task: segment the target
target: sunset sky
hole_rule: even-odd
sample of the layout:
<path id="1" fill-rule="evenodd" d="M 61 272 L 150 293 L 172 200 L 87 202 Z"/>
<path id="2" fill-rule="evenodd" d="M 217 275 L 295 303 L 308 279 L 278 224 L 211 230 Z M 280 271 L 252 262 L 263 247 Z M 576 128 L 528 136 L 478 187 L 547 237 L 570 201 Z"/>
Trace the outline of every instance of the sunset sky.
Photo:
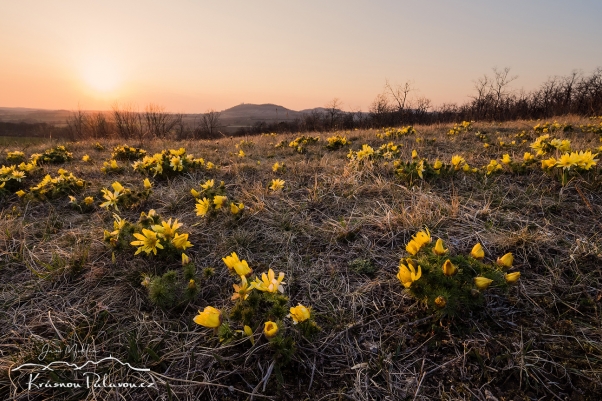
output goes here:
<path id="1" fill-rule="evenodd" d="M 209 1 L 195 0 L 161 1 L 21 0 L 0 2 L 0 107 L 22 107 L 56 109 L 108 109 L 116 102 L 137 104 L 141 107 L 152 102 L 176 112 L 203 112 L 210 108 L 220 110 L 242 103 L 275 103 L 294 110 L 322 106 L 335 97 L 341 100 L 345 110 L 367 110 L 387 79 L 393 84 L 411 81 L 417 90 L 414 95 L 429 97 L 435 105 L 445 102 L 466 102 L 473 91 L 473 81 L 495 68 L 511 67 L 511 75 L 519 75 L 512 88 L 531 90 L 551 76 L 568 74 L 575 69 L 587 74 L 602 66 L 602 1 L 516 0 L 401 1 Z"/>

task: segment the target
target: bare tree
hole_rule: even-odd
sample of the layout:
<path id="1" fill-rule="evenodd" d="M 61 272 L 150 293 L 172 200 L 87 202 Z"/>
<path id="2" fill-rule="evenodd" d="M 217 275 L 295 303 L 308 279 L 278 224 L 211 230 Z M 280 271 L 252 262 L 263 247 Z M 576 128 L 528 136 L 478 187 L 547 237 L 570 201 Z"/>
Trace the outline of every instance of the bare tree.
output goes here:
<path id="1" fill-rule="evenodd" d="M 409 101 L 408 96 L 410 92 L 414 90 L 412 86 L 410 81 L 406 81 L 403 85 L 397 85 L 393 88 L 387 79 L 386 81 L 385 88 L 385 94 L 389 94 L 393 99 L 396 104 L 397 112 L 401 113 L 405 110 L 407 101 Z"/>
<path id="2" fill-rule="evenodd" d="M 107 119 L 103 112 L 99 112 L 89 116 L 87 119 L 87 125 L 88 131 L 91 137 L 96 139 L 101 138 L 107 138 L 111 136 L 111 123 Z"/>
<path id="3" fill-rule="evenodd" d="M 493 81 L 491 85 L 491 90 L 495 97 L 495 106 L 498 107 L 505 98 L 509 96 L 511 92 L 508 85 L 519 77 L 517 76 L 508 77 L 510 70 L 509 66 L 500 71 L 499 71 L 494 67 L 493 69 L 494 73 L 494 77 Z"/>
<path id="4" fill-rule="evenodd" d="M 334 129 L 336 123 L 342 112 L 341 108 L 343 103 L 341 102 L 339 98 L 334 98 L 326 104 L 325 107 L 327 114 L 329 117 L 329 125 L 330 129 Z"/>
<path id="5" fill-rule="evenodd" d="M 198 127 L 196 131 L 201 134 L 207 135 L 212 138 L 217 131 L 220 126 L 220 119 L 221 113 L 212 109 L 210 109 L 205 113 L 201 116 L 200 123 L 200 127 Z"/>
<path id="6" fill-rule="evenodd" d="M 133 108 L 135 107 L 129 103 L 120 107 L 117 103 L 113 105 L 113 116 L 116 129 L 119 136 L 124 139 L 128 140 L 133 139 L 137 139 L 140 145 L 142 145 L 146 133 L 142 114 Z"/>
<path id="7" fill-rule="evenodd" d="M 88 116 L 78 107 L 78 111 L 72 111 L 71 115 L 67 118 L 66 123 L 67 124 L 66 131 L 68 136 L 70 140 L 75 140 L 87 138 Z"/>
<path id="8" fill-rule="evenodd" d="M 378 94 L 372 103 L 369 109 L 369 112 L 372 119 L 377 125 L 382 125 L 386 123 L 387 117 L 391 112 L 392 108 L 389 102 L 388 96 L 384 93 Z"/>
<path id="9" fill-rule="evenodd" d="M 181 123 L 182 115 L 180 114 L 173 114 L 165 112 L 165 107 L 152 103 L 146 106 L 144 114 L 144 119 L 146 126 L 146 130 L 152 137 L 164 139 Z"/>

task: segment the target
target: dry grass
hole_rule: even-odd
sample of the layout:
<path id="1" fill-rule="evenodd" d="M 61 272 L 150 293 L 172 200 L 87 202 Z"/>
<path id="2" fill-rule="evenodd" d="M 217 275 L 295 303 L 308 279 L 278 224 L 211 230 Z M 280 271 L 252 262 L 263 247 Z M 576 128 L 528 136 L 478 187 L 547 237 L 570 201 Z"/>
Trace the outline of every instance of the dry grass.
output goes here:
<path id="1" fill-rule="evenodd" d="M 599 179 L 574 180 L 564 187 L 538 170 L 524 175 L 503 174 L 491 177 L 460 174 L 452 179 L 418 183 L 411 187 L 396 179 L 389 164 L 357 170 L 347 166 L 346 149 L 328 152 L 323 139 L 301 156 L 289 148 L 273 148 L 276 142 L 295 139 L 290 135 L 247 138 L 246 158 L 237 158 L 236 139 L 194 142 L 149 142 L 143 147 L 151 154 L 166 148 L 183 148 L 219 165 L 220 169 L 193 173 L 155 183 L 154 191 L 142 209 L 124 211 L 121 216 L 135 222 L 140 212 L 154 208 L 161 216 L 181 220 L 194 246 L 189 253 L 199 269 L 214 267 L 216 274 L 204 282 L 198 298 L 187 306 L 165 311 L 152 305 L 140 283 L 141 274 L 162 271 L 165 266 L 130 252 L 118 253 L 113 264 L 111 251 L 103 242 L 103 230 L 112 225 L 112 214 L 100 208 L 86 215 L 68 208 L 66 199 L 31 204 L 12 197 L 2 200 L 0 211 L 0 398 L 20 400 L 40 399 L 133 400 L 159 399 L 422 400 L 598 400 L 602 390 L 601 264 L 602 254 L 602 187 Z M 491 290 L 485 311 L 453 320 L 434 320 L 422 304 L 406 294 L 395 276 L 408 239 L 424 224 L 454 252 L 466 253 L 479 240 L 490 258 L 512 251 L 522 278 L 506 298 Z M 286 294 L 293 304 L 309 305 L 322 331 L 311 341 L 297 336 L 297 352 L 288 366 L 273 365 L 272 351 L 258 333 L 254 348 L 247 342 L 220 344 L 213 332 L 191 322 L 197 310 L 207 305 L 229 309 L 233 281 L 220 259 L 235 251 L 259 273 L 269 268 L 286 273 Z M 97 359 L 110 355 L 150 369 L 159 390 L 97 389 L 90 391 L 51 389 L 27 390 L 25 378 L 10 369 L 36 359 L 46 343 L 58 347 L 79 345 Z M 403 144 L 401 159 L 410 160 L 412 148 L 423 158 L 449 160 L 453 154 L 462 154 L 470 165 L 481 166 L 505 153 L 520 158 L 530 142 L 502 149 L 484 146 L 472 133 L 450 140 L 446 133 L 450 126 L 417 127 L 420 144 L 413 135 L 394 142 Z M 111 152 L 94 150 L 91 142 L 67 143 L 75 161 L 59 166 L 45 166 L 48 173 L 63 167 L 92 183 L 85 193 L 96 197 L 115 180 L 139 186 L 142 178 L 128 166 L 123 174 L 105 176 L 99 169 Z M 229 196 L 245 203 L 246 213 L 238 222 L 224 215 L 207 220 L 196 216 L 190 189 L 209 178 L 224 180 Z M 498 124 L 475 124 L 477 129 L 510 142 L 518 131 L 531 129 L 533 121 Z M 387 141 L 377 139 L 373 130 L 347 133 L 354 150 L 366 142 L 376 147 Z M 600 146 L 597 135 L 576 133 L 558 136 L 571 139 L 576 150 Z M 284 192 L 274 194 L 267 190 L 268 182 L 277 177 L 287 180 Z M 286 173 L 274 174 L 270 168 L 275 161 L 287 163 Z M 47 143 L 27 147 L 28 154 L 48 148 Z M 84 154 L 92 156 L 92 164 L 80 161 Z M 118 142 L 104 141 L 107 150 Z"/>

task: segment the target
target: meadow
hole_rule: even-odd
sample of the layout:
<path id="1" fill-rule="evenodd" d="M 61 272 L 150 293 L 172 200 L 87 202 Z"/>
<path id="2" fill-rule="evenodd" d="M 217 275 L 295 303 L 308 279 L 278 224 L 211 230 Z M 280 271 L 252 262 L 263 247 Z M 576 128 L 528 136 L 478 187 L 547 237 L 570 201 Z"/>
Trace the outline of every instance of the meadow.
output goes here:
<path id="1" fill-rule="evenodd" d="M 126 144 L 117 140 L 9 142 L 0 156 L 0 346 L 0 399 L 146 400 L 262 400 L 599 400 L 602 384 L 602 177 L 597 156 L 601 153 L 602 119 L 568 116 L 544 121 L 482 122 L 300 134 L 271 134 L 214 140 L 153 140 Z M 28 388 L 28 370 L 15 368 L 26 363 L 81 362 L 109 356 L 151 370 L 135 378 L 153 384 L 153 388 Z M 132 372 L 122 365 L 96 366 L 96 374 L 132 380 Z M 60 368 L 47 375 L 52 384 L 78 379 L 73 369 Z"/>

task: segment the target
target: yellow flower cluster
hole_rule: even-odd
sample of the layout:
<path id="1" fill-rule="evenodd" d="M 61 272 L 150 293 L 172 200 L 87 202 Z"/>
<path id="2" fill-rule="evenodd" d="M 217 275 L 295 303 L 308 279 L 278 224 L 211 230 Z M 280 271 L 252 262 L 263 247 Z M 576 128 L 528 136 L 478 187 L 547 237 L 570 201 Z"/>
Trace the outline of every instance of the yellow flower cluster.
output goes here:
<path id="1" fill-rule="evenodd" d="M 334 150 L 338 149 L 351 143 L 347 138 L 348 137 L 344 136 L 338 134 L 327 138 L 328 143 L 327 143 L 326 147 L 329 149 Z"/>
<path id="2" fill-rule="evenodd" d="M 43 162 L 50 163 L 61 163 L 72 160 L 73 156 L 71 152 L 68 152 L 64 146 L 60 145 L 52 149 L 47 149 L 42 155 L 34 154 L 31 156 L 31 160 L 39 160 Z"/>
<path id="3" fill-rule="evenodd" d="M 464 121 L 460 124 L 456 124 L 448 131 L 448 135 L 457 135 L 463 132 L 469 132 L 472 128 L 472 122 L 466 121 Z"/>
<path id="4" fill-rule="evenodd" d="M 134 171 L 144 172 L 153 174 L 153 177 L 159 175 L 160 177 L 182 173 L 189 171 L 189 169 L 199 167 L 205 165 L 205 160 L 201 158 L 196 158 L 191 154 L 187 154 L 184 148 L 177 149 L 164 150 L 160 153 L 155 154 L 151 157 L 146 155 L 141 161 L 135 161 L 132 165 Z M 206 168 L 210 168 L 208 162 Z"/>
<path id="5" fill-rule="evenodd" d="M 544 134 L 562 130 L 563 131 L 570 131 L 574 128 L 569 124 L 561 124 L 556 121 L 552 123 L 547 122 L 539 123 L 533 127 L 533 130 L 538 133 L 542 133 Z"/>
<path id="6" fill-rule="evenodd" d="M 416 255 L 421 248 L 432 241 L 429 230 L 425 229 L 418 232 L 412 238 L 408 243 L 406 247 L 406 251 L 412 255 Z"/>
<path id="7" fill-rule="evenodd" d="M 356 151 L 350 150 L 348 154 L 347 153 L 347 158 L 353 163 L 361 163 L 368 160 L 372 159 L 375 153 L 374 149 L 370 146 L 364 143 L 361 150 Z"/>
<path id="8" fill-rule="evenodd" d="M 416 134 L 416 131 L 413 126 L 406 126 L 401 128 L 392 128 L 394 127 L 383 128 L 383 132 L 380 132 L 376 134 L 377 137 L 382 139 L 393 138 L 400 138 L 407 135 Z"/>
<path id="9" fill-rule="evenodd" d="M 176 219 L 173 223 L 171 218 L 167 221 L 162 220 L 157 224 L 150 225 L 150 229 L 143 228 L 141 233 L 133 233 L 136 240 L 129 243 L 138 248 L 134 255 L 144 252 L 148 255 L 152 252 L 155 255 L 157 255 L 157 249 L 165 249 L 163 244 L 168 244 L 175 249 L 176 252 L 181 252 L 194 245 L 188 240 L 189 234 L 184 234 L 178 233 L 178 229 L 183 225 Z M 149 215 L 156 215 L 155 210 L 150 210 Z M 183 261 L 186 259 L 182 256 Z"/>
<path id="10" fill-rule="evenodd" d="M 110 160 L 103 163 L 103 167 L 101 167 L 101 172 L 106 173 L 104 174 L 113 173 L 117 173 L 122 172 L 124 168 L 123 167 L 118 165 L 117 160 L 113 159 Z"/>
<path id="11" fill-rule="evenodd" d="M 111 157 L 114 159 L 123 160 L 137 160 L 144 157 L 147 153 L 146 150 L 126 145 L 119 145 L 115 147 L 114 146 Z"/>
<path id="12" fill-rule="evenodd" d="M 241 202 L 229 201 L 227 196 L 225 195 L 224 182 L 220 182 L 219 188 L 215 188 L 215 181 L 211 179 L 200 185 L 202 191 L 200 192 L 193 188 L 190 192 L 196 200 L 196 211 L 197 216 L 206 217 L 211 210 L 229 210 L 232 215 L 240 215 L 246 206 Z M 204 198 L 200 199 L 201 195 Z"/>
<path id="13" fill-rule="evenodd" d="M 532 143 L 530 145 L 531 148 L 536 151 L 536 155 L 539 156 L 543 155 L 553 150 L 557 150 L 562 152 L 566 152 L 571 151 L 571 143 L 568 139 L 562 140 L 555 138 L 551 138 L 549 134 L 546 134 L 539 137 Z"/>
<path id="14" fill-rule="evenodd" d="M 11 163 L 17 163 L 22 162 L 25 160 L 25 156 L 24 152 L 20 151 L 8 151 L 7 154 L 6 160 Z"/>
<path id="15" fill-rule="evenodd" d="M 544 169 L 554 167 L 554 166 L 565 170 L 569 170 L 573 167 L 586 171 L 597 165 L 598 159 L 595 159 L 598 153 L 594 154 L 590 151 L 585 152 L 582 151 L 578 152 L 563 153 L 558 159 L 550 158 L 542 161 L 542 168 Z"/>
<path id="16" fill-rule="evenodd" d="M 58 176 L 53 178 L 51 175 L 47 175 L 35 186 L 30 188 L 30 194 L 40 199 L 53 198 L 57 198 L 57 197 L 81 190 L 85 186 L 86 182 L 83 180 L 78 178 L 71 173 L 63 169 L 58 169 Z"/>

